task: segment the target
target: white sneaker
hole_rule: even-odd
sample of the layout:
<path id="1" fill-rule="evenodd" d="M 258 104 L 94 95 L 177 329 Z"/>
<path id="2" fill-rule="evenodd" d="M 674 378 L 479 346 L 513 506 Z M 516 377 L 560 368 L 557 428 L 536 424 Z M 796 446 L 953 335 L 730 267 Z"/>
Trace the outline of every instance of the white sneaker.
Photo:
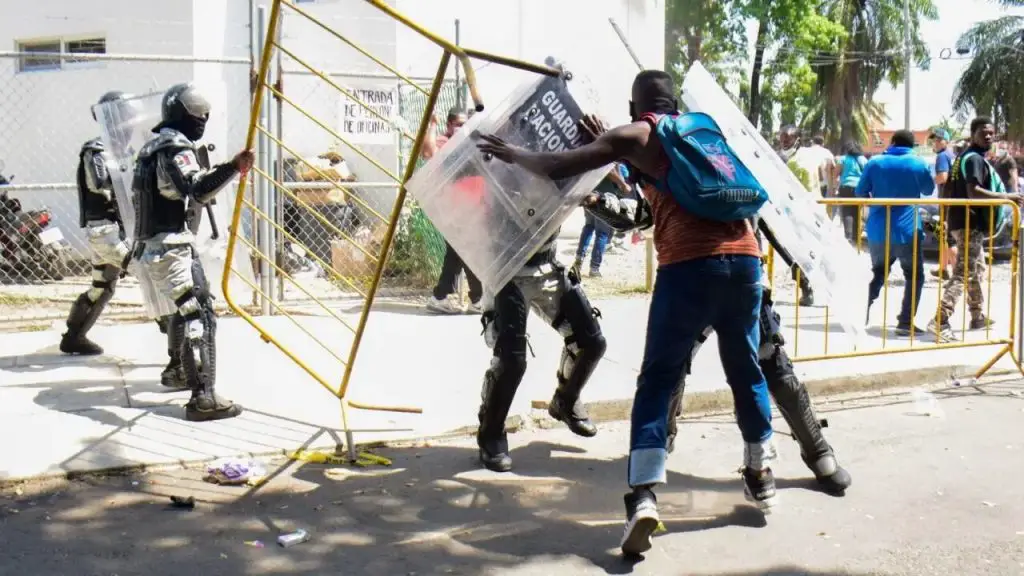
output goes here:
<path id="1" fill-rule="evenodd" d="M 471 301 L 466 310 L 466 313 L 469 314 L 478 315 L 483 313 L 482 304 L 479 302 L 472 303 Z"/>
<path id="2" fill-rule="evenodd" d="M 459 314 L 463 311 L 450 301 L 450 299 L 438 299 L 432 296 L 431 296 L 426 305 L 426 309 L 432 312 L 443 314 Z"/>
<path id="3" fill-rule="evenodd" d="M 935 338 L 937 344 L 952 343 L 960 341 L 953 332 L 948 322 L 938 327 L 936 331 L 937 324 L 934 318 L 929 323 L 925 332 Z M 938 333 L 936 337 L 936 332 Z"/>

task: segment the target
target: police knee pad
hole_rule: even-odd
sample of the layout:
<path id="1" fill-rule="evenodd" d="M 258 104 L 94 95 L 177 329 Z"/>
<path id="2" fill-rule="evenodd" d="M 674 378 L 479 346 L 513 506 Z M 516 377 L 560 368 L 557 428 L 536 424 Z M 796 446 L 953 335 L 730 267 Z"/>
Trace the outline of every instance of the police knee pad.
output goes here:
<path id="1" fill-rule="evenodd" d="M 113 296 L 119 276 L 119 268 L 109 265 L 104 265 L 100 266 L 94 266 L 92 274 L 92 285 L 86 293 L 89 300 L 95 304 L 100 303 L 100 305 L 106 304 Z"/>
<path id="2" fill-rule="evenodd" d="M 490 371 L 497 380 L 516 379 L 517 383 L 525 374 L 527 367 L 527 345 L 526 336 L 522 335 L 513 342 L 507 342 L 513 338 L 499 340 L 495 347 Z"/>
<path id="3" fill-rule="evenodd" d="M 569 334 L 564 336 L 568 346 L 571 338 L 580 349 L 603 355 L 607 347 L 606 341 L 602 333 L 598 320 L 601 316 L 600 311 L 591 305 L 579 284 L 571 284 L 560 298 L 560 313 L 553 326 L 560 331 L 567 324 L 569 328 Z"/>

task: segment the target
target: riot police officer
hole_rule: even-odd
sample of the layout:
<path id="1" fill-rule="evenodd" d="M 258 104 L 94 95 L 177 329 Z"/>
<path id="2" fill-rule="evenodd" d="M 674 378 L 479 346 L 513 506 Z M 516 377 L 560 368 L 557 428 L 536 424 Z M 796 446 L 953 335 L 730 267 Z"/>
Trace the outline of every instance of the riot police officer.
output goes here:
<path id="1" fill-rule="evenodd" d="M 161 106 L 162 121 L 152 130 L 157 135 L 146 143 L 138 154 L 132 185 L 136 212 L 136 254 L 141 266 L 160 291 L 175 303 L 177 312 L 166 319 L 168 335 L 181 343 L 181 359 L 192 395 L 186 406 L 186 419 L 193 421 L 209 421 L 235 417 L 241 413 L 241 407 L 215 394 L 216 363 L 215 344 L 216 319 L 208 283 L 195 247 L 195 238 L 188 225 L 187 214 L 194 203 L 207 204 L 238 174 L 245 174 L 252 166 L 254 158 L 251 151 L 241 151 L 231 161 L 208 168 L 200 165 L 195 143 L 202 138 L 210 114 L 211 104 L 193 84 L 186 83 L 173 86 L 164 95 Z"/>
<path id="2" fill-rule="evenodd" d="M 76 175 L 80 213 L 79 224 L 85 231 L 92 254 L 92 287 L 80 295 L 73 304 L 67 320 L 67 332 L 61 337 L 60 350 L 67 354 L 94 355 L 102 354 L 104 349 L 87 338 L 87 334 L 111 299 L 130 250 L 114 193 L 111 176 L 113 157 L 118 151 L 108 151 L 100 137 L 85 142 L 79 153 L 79 161 Z M 99 105 L 110 103 L 120 108 L 118 115 L 127 119 L 131 114 L 131 106 L 127 103 L 128 96 L 121 91 L 110 91 L 99 99 Z M 129 138 L 124 138 L 125 145 Z"/>
<path id="3" fill-rule="evenodd" d="M 531 308 L 561 335 L 564 345 L 556 376 L 557 387 L 548 408 L 551 417 L 566 424 L 574 434 L 584 437 L 594 437 L 598 430 L 590 420 L 580 395 L 606 350 L 607 344 L 598 321 L 601 313 L 590 304 L 583 290 L 577 270 L 567 268 L 556 260 L 557 231 L 529 260 L 521 271 L 493 297 L 486 296 L 482 320 L 486 342 L 493 351 L 491 364 L 485 375 L 479 412 L 478 444 L 480 461 L 488 469 L 499 472 L 510 471 L 512 464 L 504 425 L 516 392 L 525 374 L 528 348 L 527 321 Z"/>

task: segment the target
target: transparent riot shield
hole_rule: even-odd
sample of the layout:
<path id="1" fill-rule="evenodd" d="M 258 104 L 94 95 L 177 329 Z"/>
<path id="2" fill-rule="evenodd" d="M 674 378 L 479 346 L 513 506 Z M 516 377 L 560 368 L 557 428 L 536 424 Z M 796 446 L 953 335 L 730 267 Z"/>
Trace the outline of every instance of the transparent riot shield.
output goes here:
<path id="1" fill-rule="evenodd" d="M 161 120 L 161 104 L 164 92 L 160 91 L 96 105 L 92 108 L 101 126 L 102 138 L 107 149 L 107 157 L 119 212 L 130 242 L 134 240 L 136 214 L 132 184 L 136 155 L 146 142 L 157 136 L 151 131 Z M 195 245 L 206 274 L 211 292 L 217 297 L 222 297 L 220 283 L 217 279 L 222 277 L 226 261 L 227 232 L 226 227 L 230 220 L 237 182 L 229 185 L 218 198 L 218 202 L 209 209 L 203 207 L 189 212 L 201 215 L 201 221 L 195 231 L 196 240 Z M 150 316 L 157 317 L 173 313 L 175 309 L 171 301 L 145 289 L 148 281 L 134 259 L 129 265 L 129 271 L 144 286 L 143 295 Z M 242 278 L 255 281 L 248 249 L 242 242 L 236 248 L 232 265 Z M 239 292 L 245 290 L 244 281 L 237 275 L 232 275 L 233 281 L 238 283 Z M 210 153 L 204 149 L 199 155 L 206 157 Z"/>
<path id="2" fill-rule="evenodd" d="M 783 248 L 787 250 L 813 287 L 816 296 L 822 296 L 846 330 L 858 341 L 864 336 L 864 316 L 870 272 L 868 262 L 858 256 L 840 228 L 834 225 L 823 206 L 815 201 L 816 195 L 808 192 L 702 65 L 696 61 L 686 74 L 682 89 L 682 98 L 689 110 L 708 114 L 715 119 L 736 155 L 758 180 L 769 194 L 769 201 L 761 210 L 759 214 Z"/>
<path id="3" fill-rule="evenodd" d="M 579 125 L 584 110 L 594 110 L 593 94 L 582 81 L 555 77 L 542 77 L 523 84 L 498 105 L 470 119 L 408 182 L 407 187 L 431 221 L 491 294 L 496 294 L 553 234 L 609 171 L 609 166 L 574 177 L 557 181 L 483 155 L 477 148 L 480 133 L 494 134 L 511 144 L 537 151 L 556 151 L 576 148 L 586 141 Z"/>
<path id="4" fill-rule="evenodd" d="M 95 105 L 93 111 L 101 127 L 101 136 L 106 148 L 107 163 L 115 194 L 118 210 L 130 242 L 135 230 L 135 213 L 132 194 L 132 183 L 135 156 L 146 141 L 153 137 L 151 128 L 160 122 L 162 92 L 154 92 Z"/>

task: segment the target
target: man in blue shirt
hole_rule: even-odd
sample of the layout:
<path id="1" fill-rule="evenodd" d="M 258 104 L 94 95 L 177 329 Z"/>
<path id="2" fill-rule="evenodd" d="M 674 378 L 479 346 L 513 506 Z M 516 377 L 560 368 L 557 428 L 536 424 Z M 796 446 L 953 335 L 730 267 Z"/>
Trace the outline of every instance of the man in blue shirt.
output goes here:
<path id="1" fill-rule="evenodd" d="M 912 331 L 922 333 L 913 323 L 924 282 L 923 257 L 923 233 L 919 222 L 917 206 L 894 206 L 890 208 L 887 227 L 887 207 L 873 205 L 868 213 L 867 232 L 873 271 L 873 278 L 869 286 L 868 310 L 877 298 L 887 278 L 887 270 L 898 259 L 907 283 L 896 329 L 898 335 L 909 335 Z M 874 157 L 866 164 L 855 193 L 857 197 L 917 199 L 931 194 L 934 184 L 928 165 L 913 152 L 915 143 L 912 132 L 901 130 L 893 135 L 890 147 L 881 155 Z M 888 237 L 889 255 L 887 263 L 885 245 Z M 915 236 L 917 248 L 914 252 Z M 912 278 L 914 289 L 910 289 Z"/>
<path id="2" fill-rule="evenodd" d="M 950 134 L 946 130 L 938 128 L 933 130 L 929 138 L 936 154 L 934 179 L 937 191 L 937 197 L 944 198 L 944 189 L 949 177 L 956 155 L 949 145 Z M 940 267 L 931 271 L 931 275 L 945 280 L 951 277 L 950 269 L 954 266 L 957 256 L 957 247 L 952 235 L 947 233 L 946 247 L 940 255 Z"/>

